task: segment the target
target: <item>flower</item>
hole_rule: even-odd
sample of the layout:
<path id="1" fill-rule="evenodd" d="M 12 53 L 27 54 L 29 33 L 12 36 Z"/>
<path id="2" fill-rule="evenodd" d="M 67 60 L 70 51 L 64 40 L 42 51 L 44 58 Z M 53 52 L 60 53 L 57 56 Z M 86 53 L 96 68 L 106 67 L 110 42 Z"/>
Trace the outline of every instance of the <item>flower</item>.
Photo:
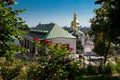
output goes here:
<path id="1" fill-rule="evenodd" d="M 50 40 L 44 40 L 44 42 L 45 44 L 50 45 L 51 41 L 50 43 Z"/>
<path id="2" fill-rule="evenodd" d="M 48 40 L 44 40 L 45 43 L 50 43 L 50 41 Z"/>
<path id="3" fill-rule="evenodd" d="M 45 44 L 50 45 L 52 43 L 47 43 Z"/>
<path id="4" fill-rule="evenodd" d="M 33 40 L 39 42 L 40 41 L 38 37 L 34 37 Z"/>
<path id="5" fill-rule="evenodd" d="M 73 51 L 75 49 L 73 48 L 69 48 L 70 51 Z"/>
<path id="6" fill-rule="evenodd" d="M 13 5 L 15 2 L 12 0 L 6 0 L 8 4 L 9 5 Z"/>

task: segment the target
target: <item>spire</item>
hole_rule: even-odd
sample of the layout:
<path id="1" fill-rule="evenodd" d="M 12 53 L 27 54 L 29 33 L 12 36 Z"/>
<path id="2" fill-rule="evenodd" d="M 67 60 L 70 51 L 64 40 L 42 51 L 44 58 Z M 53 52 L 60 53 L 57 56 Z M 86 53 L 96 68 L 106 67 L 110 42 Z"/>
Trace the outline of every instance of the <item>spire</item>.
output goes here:
<path id="1" fill-rule="evenodd" d="M 74 18 L 73 16 L 75 22 L 77 19 L 77 14 L 78 13 L 74 12 Z"/>
<path id="2" fill-rule="evenodd" d="M 81 24 L 77 21 L 77 13 L 75 12 L 74 11 L 73 20 L 71 23 L 71 26 L 73 30 L 73 31 L 77 31 L 78 30 L 78 26 Z"/>

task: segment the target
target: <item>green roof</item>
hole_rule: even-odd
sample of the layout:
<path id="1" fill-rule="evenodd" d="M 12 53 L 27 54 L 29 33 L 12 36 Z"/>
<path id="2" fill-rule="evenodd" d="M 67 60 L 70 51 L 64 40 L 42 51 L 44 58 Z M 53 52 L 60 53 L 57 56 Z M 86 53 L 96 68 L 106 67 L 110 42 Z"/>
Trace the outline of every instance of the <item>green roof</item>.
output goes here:
<path id="1" fill-rule="evenodd" d="M 26 35 L 33 38 L 34 37 L 38 37 L 40 39 L 47 39 L 60 38 L 77 38 L 73 36 L 73 35 L 69 33 L 61 27 L 59 25 L 52 23 L 48 24 L 41 24 L 37 25 L 34 29 L 30 30 L 30 32 Z"/>

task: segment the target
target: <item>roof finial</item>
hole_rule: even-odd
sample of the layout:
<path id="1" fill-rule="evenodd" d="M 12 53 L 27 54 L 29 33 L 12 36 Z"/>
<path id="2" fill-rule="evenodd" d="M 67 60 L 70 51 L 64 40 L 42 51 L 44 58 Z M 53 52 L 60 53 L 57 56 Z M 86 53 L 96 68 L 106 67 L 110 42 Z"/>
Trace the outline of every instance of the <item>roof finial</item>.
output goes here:
<path id="1" fill-rule="evenodd" d="M 78 13 L 74 12 L 74 18 L 73 16 L 75 22 L 77 19 L 77 14 Z"/>
<path id="2" fill-rule="evenodd" d="M 77 31 L 78 29 L 79 24 L 80 25 L 78 21 L 77 20 L 77 13 L 75 12 L 74 11 L 73 20 L 71 23 L 71 26 L 73 30 L 73 31 Z"/>

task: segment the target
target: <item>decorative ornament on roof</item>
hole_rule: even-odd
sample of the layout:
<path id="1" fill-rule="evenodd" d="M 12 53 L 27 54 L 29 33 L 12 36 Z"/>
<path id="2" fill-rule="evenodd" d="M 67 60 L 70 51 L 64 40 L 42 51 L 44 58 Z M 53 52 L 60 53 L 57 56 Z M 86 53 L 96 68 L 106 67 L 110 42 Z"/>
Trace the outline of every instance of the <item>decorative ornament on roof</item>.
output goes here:
<path id="1" fill-rule="evenodd" d="M 77 19 L 77 14 L 78 13 L 74 12 L 73 21 L 72 20 L 71 24 L 73 31 L 77 31 L 78 30 L 78 26 L 80 26 L 80 24 L 78 20 Z"/>

